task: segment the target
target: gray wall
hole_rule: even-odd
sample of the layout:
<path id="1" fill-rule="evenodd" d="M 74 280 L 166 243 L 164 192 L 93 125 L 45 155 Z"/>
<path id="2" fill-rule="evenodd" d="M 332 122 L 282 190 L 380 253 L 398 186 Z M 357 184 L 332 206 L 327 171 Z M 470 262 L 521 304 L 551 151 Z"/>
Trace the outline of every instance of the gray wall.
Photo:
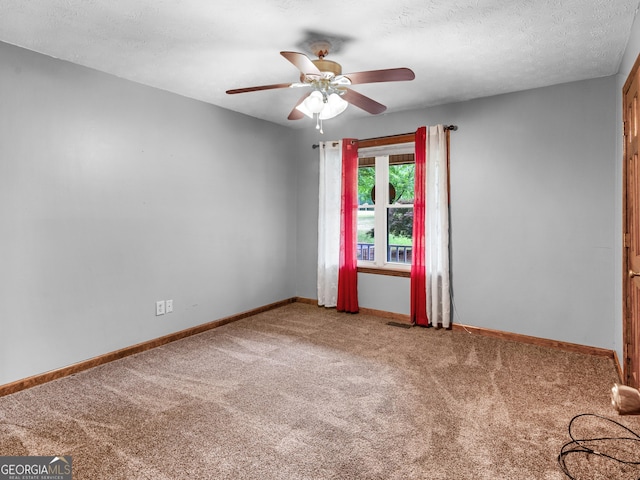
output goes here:
<path id="1" fill-rule="evenodd" d="M 0 366 L 0 385 L 292 296 L 295 292 L 295 170 L 289 146 L 293 131 L 195 101 L 0 43 Z M 155 317 L 155 301 L 173 298 L 175 313 Z"/>
<path id="2" fill-rule="evenodd" d="M 457 124 L 460 130 L 452 133 L 451 156 L 452 265 L 455 322 L 470 325 L 612 349 L 616 345 L 614 314 L 620 300 L 615 294 L 617 254 L 616 231 L 616 78 L 607 77 L 397 114 L 372 117 L 356 123 L 325 125 L 325 140 L 347 137 L 364 138 L 414 131 L 419 125 L 443 123 Z M 317 189 L 317 151 L 310 148 L 320 137 L 309 129 L 298 146 L 301 163 L 298 180 L 298 238 L 297 293 L 303 297 L 316 298 L 315 268 Z M 361 306 L 409 314 L 409 281 L 400 278 L 359 274 Z"/>

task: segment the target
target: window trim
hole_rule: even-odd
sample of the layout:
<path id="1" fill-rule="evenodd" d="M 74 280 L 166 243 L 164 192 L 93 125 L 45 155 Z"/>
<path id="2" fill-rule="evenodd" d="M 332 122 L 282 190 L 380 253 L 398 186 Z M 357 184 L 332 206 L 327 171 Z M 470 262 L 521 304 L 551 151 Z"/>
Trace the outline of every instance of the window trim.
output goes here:
<path id="1" fill-rule="evenodd" d="M 407 134 L 391 137 L 383 137 L 383 138 L 360 141 L 358 151 L 358 158 L 368 158 L 375 157 L 376 177 L 376 185 L 380 180 L 382 185 L 388 185 L 388 168 L 390 164 L 389 157 L 396 155 L 415 154 L 415 134 Z M 411 264 L 403 264 L 388 262 L 381 264 L 376 264 L 373 262 L 358 260 L 357 271 L 360 273 L 376 274 L 403 277 L 410 277 L 411 268 Z M 388 191 L 383 189 L 384 200 L 379 208 L 385 210 L 385 215 L 388 204 Z M 378 179 L 379 171 L 379 162 L 378 158 L 383 158 L 386 157 L 384 161 L 385 165 L 384 171 L 380 173 L 381 179 Z M 377 231 L 384 231 L 385 229 L 380 230 L 377 223 L 385 220 L 379 219 L 380 215 L 376 215 L 376 227 Z"/>
<path id="2" fill-rule="evenodd" d="M 363 266 L 358 266 L 357 269 L 358 273 L 374 274 L 381 275 L 400 277 L 410 278 L 411 274 L 410 264 L 407 268 L 386 268 Z"/>

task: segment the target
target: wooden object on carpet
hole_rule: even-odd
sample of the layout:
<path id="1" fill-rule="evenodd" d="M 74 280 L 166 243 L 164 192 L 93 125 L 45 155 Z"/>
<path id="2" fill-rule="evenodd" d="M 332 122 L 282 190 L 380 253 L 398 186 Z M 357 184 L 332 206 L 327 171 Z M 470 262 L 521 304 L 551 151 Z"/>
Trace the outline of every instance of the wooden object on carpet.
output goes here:
<path id="1" fill-rule="evenodd" d="M 640 415 L 640 391 L 634 388 L 628 386 L 615 384 L 612 390 L 612 404 L 620 415 Z"/>

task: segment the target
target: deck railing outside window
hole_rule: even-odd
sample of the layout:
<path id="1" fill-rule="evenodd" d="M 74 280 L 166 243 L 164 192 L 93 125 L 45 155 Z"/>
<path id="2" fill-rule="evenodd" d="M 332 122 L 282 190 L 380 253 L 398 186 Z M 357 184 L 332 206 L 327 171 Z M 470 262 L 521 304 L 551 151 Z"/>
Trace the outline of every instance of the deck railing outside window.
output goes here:
<path id="1" fill-rule="evenodd" d="M 388 244 L 387 261 L 392 263 L 411 264 L 412 260 L 412 246 L 398 245 Z M 375 257 L 375 249 L 373 244 L 367 243 L 357 243 L 357 259 L 365 261 L 373 261 Z"/>

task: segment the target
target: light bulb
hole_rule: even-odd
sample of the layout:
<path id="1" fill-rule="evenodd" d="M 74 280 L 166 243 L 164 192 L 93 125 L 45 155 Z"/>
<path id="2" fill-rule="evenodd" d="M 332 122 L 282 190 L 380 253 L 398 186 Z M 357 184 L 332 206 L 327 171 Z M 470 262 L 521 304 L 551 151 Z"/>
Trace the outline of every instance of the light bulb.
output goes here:
<path id="1" fill-rule="evenodd" d="M 324 99 L 322 93 L 316 90 L 315 90 L 306 98 L 304 102 L 306 108 L 312 113 L 320 113 L 324 106 Z"/>
<path id="2" fill-rule="evenodd" d="M 342 113 L 348 106 L 348 102 L 344 101 L 337 93 L 332 93 L 328 98 L 326 104 L 325 102 L 324 107 L 320 113 L 320 119 L 329 119 L 334 117 Z"/>

